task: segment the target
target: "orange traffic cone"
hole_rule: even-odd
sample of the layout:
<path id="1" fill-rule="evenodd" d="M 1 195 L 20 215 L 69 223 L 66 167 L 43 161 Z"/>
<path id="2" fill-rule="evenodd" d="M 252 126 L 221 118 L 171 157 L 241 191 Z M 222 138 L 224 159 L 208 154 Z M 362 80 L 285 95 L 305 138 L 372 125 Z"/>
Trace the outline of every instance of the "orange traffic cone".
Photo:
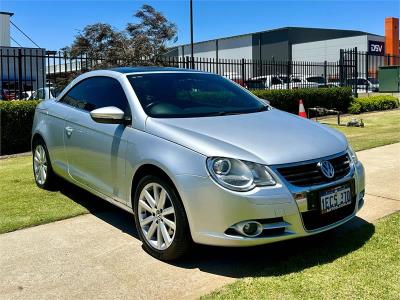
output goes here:
<path id="1" fill-rule="evenodd" d="M 301 98 L 299 101 L 299 114 L 297 114 L 301 117 L 307 118 L 307 116 L 304 106 L 303 101 Z"/>

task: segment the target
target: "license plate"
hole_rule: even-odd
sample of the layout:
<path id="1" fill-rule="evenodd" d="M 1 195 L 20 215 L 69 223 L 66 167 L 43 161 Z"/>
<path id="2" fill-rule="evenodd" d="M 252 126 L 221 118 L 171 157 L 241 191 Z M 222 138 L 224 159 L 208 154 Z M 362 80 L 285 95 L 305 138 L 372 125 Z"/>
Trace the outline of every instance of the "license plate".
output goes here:
<path id="1" fill-rule="evenodd" d="M 324 191 L 323 190 L 320 194 L 321 212 L 322 214 L 330 212 L 338 209 L 347 205 L 350 205 L 352 201 L 351 193 L 351 189 L 349 185 L 345 185 L 347 186 L 340 186 L 336 188 Z"/>

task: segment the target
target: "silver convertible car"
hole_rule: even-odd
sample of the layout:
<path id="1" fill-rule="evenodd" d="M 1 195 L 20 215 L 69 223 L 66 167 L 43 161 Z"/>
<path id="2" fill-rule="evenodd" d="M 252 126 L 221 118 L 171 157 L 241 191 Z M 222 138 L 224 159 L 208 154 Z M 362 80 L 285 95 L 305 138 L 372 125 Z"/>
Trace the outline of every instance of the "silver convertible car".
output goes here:
<path id="1" fill-rule="evenodd" d="M 42 188 L 54 188 L 60 177 L 134 214 L 137 229 L 146 251 L 163 261 L 175 259 L 187 252 L 192 242 L 220 246 L 252 246 L 310 235 L 331 229 L 350 220 L 363 205 L 364 191 L 364 169 L 343 135 L 337 131 L 315 122 L 274 108 L 235 83 L 218 75 L 191 70 L 143 67 L 139 68 L 122 68 L 88 72 L 72 81 L 57 98 L 44 101 L 37 106 L 32 133 L 33 168 L 36 184 Z"/>

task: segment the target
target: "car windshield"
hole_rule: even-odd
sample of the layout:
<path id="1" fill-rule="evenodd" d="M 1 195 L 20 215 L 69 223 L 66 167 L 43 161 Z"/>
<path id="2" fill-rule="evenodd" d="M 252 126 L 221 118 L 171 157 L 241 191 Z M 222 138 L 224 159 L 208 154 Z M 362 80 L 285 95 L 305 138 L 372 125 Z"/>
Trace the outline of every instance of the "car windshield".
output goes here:
<path id="1" fill-rule="evenodd" d="M 201 73 L 175 72 L 177 73 L 153 73 L 129 75 L 128 78 L 144 110 L 149 116 L 159 118 L 171 118 L 194 117 L 211 116 L 250 113 L 268 110 L 268 106 L 256 97 L 247 92 L 229 80 L 218 75 Z"/>

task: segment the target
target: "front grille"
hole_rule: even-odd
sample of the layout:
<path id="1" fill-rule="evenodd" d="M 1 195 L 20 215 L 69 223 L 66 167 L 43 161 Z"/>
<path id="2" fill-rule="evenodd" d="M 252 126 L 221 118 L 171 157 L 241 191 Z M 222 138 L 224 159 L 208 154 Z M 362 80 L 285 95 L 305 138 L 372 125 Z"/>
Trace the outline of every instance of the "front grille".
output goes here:
<path id="1" fill-rule="evenodd" d="M 291 184 L 297 186 L 310 186 L 322 184 L 327 183 L 338 180 L 342 178 L 347 175 L 350 171 L 350 160 L 347 154 L 346 154 L 330 159 L 326 159 L 334 166 L 335 173 L 334 177 L 330 179 L 324 176 L 317 165 L 319 161 L 287 167 L 283 167 L 277 168 L 278 172 Z"/>

